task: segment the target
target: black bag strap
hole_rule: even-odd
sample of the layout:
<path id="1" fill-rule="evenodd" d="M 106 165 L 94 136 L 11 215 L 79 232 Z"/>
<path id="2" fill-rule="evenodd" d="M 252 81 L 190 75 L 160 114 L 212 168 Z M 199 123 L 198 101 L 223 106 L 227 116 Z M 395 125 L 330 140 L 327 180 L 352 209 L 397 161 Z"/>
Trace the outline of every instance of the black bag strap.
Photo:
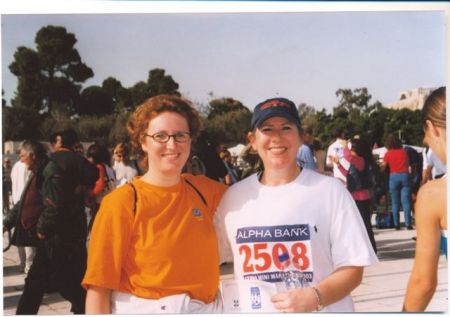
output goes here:
<path id="1" fill-rule="evenodd" d="M 184 179 L 188 185 L 189 185 L 194 189 L 201 199 L 203 203 L 207 206 L 208 206 L 206 199 L 204 197 L 200 191 L 200 190 L 195 187 L 188 179 L 184 177 Z"/>
<path id="2" fill-rule="evenodd" d="M 207 206 L 208 206 L 206 199 L 197 187 L 194 186 L 190 181 L 185 178 L 184 179 L 187 184 L 191 186 L 199 196 L 203 203 Z M 133 209 L 133 213 L 136 214 L 137 202 L 138 198 L 137 193 L 137 191 L 132 182 L 128 183 L 131 187 L 133 191 L 134 195 L 134 202 Z"/>
<path id="3" fill-rule="evenodd" d="M 133 213 L 136 214 L 137 202 L 138 198 L 137 193 L 137 191 L 134 185 L 131 182 L 129 183 L 132 189 L 134 194 L 134 198 Z"/>

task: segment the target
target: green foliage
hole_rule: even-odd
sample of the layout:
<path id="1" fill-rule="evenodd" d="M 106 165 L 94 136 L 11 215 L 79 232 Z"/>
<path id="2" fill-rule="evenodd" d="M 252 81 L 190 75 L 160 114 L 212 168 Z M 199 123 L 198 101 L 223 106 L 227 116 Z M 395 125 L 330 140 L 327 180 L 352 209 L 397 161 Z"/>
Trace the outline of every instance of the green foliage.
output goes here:
<path id="1" fill-rule="evenodd" d="M 39 132 L 39 126 L 41 122 L 42 117 L 36 110 L 25 107 L 20 106 L 12 107 L 6 107 L 6 106 L 2 108 L 2 121 L 3 131 L 2 136 L 3 140 L 14 140 L 33 139 L 37 139 L 41 137 L 41 134 Z"/>
<path id="2" fill-rule="evenodd" d="M 179 85 L 173 79 L 170 75 L 166 75 L 164 69 L 157 68 L 149 71 L 149 74 L 147 82 L 148 92 L 148 97 L 151 97 L 163 94 L 175 95 L 180 96 L 180 94 L 178 91 Z"/>
<path id="3" fill-rule="evenodd" d="M 83 116 L 78 119 L 77 130 L 80 140 L 96 142 L 102 144 L 108 144 L 108 136 L 112 128 L 114 121 L 114 115 L 104 115 L 102 116 Z"/>
<path id="4" fill-rule="evenodd" d="M 241 102 L 236 100 L 232 98 L 218 98 L 220 99 L 215 99 L 211 100 L 209 104 L 208 119 L 212 119 L 218 116 L 221 116 L 227 113 L 240 110 L 249 112 L 248 108 L 244 107 L 244 106 Z"/>
<path id="5" fill-rule="evenodd" d="M 202 121 L 204 128 L 210 137 L 216 141 L 216 143 L 246 143 L 246 133 L 250 130 L 251 112 L 241 102 L 231 98 L 218 98 L 210 101 L 209 106 L 206 112 L 207 116 Z"/>
<path id="6" fill-rule="evenodd" d="M 81 93 L 80 99 L 77 105 L 77 113 L 80 115 L 87 115 L 98 116 L 103 115 L 112 114 L 114 110 L 114 105 L 112 97 L 101 87 L 97 86 L 91 86 L 84 89 Z"/>

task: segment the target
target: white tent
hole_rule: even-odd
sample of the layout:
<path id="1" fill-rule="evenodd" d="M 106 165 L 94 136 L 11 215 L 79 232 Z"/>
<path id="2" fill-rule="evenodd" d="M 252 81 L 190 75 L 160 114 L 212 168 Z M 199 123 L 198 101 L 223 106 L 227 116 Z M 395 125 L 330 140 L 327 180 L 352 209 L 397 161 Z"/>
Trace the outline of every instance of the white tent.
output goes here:
<path id="1" fill-rule="evenodd" d="M 382 159 L 387 151 L 388 150 L 384 147 L 380 147 L 372 150 L 373 155 L 377 155 L 379 159 Z M 420 154 L 426 148 L 417 146 L 409 145 L 404 145 L 404 147 L 406 146 L 410 147 L 414 149 Z"/>
<path id="2" fill-rule="evenodd" d="M 239 156 L 241 152 L 245 147 L 245 145 L 243 144 L 237 144 L 236 146 L 228 148 L 228 150 L 231 154 L 233 156 Z"/>

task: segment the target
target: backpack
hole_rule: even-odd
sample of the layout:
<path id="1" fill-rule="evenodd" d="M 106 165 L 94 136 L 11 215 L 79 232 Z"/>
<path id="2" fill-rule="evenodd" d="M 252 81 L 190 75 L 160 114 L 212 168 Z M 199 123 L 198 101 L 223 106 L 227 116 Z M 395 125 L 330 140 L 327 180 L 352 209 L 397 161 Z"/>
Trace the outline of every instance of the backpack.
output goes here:
<path id="1" fill-rule="evenodd" d="M 105 184 L 103 189 L 101 193 L 96 197 L 96 202 L 99 204 L 103 198 L 105 196 L 110 192 L 116 188 L 116 179 L 114 170 L 109 166 L 106 164 L 102 164 L 105 170 L 104 183 Z"/>
<path id="2" fill-rule="evenodd" d="M 353 164 L 350 164 L 350 165 L 347 176 L 347 187 L 350 192 L 352 192 L 364 189 L 370 189 L 373 185 L 373 184 L 370 178 L 369 171 L 369 166 L 366 165 L 363 171 L 359 171 Z"/>

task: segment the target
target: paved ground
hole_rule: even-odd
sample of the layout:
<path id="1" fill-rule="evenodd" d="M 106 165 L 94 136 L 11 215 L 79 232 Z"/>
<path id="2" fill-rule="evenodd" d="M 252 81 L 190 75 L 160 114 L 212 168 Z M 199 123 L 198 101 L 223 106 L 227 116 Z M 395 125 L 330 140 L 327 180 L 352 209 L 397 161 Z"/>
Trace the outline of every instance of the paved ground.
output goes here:
<path id="1" fill-rule="evenodd" d="M 375 230 L 375 236 L 378 246 L 380 263 L 365 270 L 363 282 L 352 294 L 357 312 L 400 312 L 407 283 L 412 268 L 415 244 L 412 238 L 416 231 L 385 229 L 383 230 Z M 23 288 L 24 274 L 19 272 L 17 249 L 13 247 L 3 255 L 3 289 L 4 315 L 14 315 L 17 303 Z M 439 280 L 436 292 L 426 311 L 432 312 L 448 312 L 448 284 L 447 261 L 442 255 L 439 264 Z M 39 311 L 39 315 L 61 315 L 70 313 L 70 304 L 56 294 L 48 294 L 45 298 Z M 232 265 L 223 265 L 222 270 L 222 278 L 232 278 Z"/>

